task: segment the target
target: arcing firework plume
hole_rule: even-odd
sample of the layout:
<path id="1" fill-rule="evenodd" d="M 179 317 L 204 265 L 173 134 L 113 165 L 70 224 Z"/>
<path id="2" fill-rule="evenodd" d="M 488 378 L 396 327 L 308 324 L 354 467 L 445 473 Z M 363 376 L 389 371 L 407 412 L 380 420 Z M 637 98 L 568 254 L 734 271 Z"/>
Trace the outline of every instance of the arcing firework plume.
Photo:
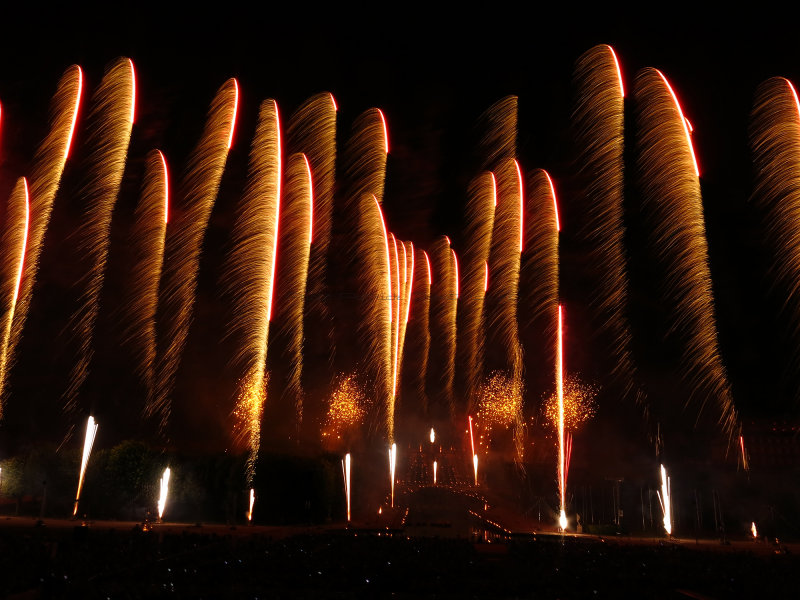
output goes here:
<path id="1" fill-rule="evenodd" d="M 496 171 L 498 200 L 495 215 L 489 259 L 489 271 L 493 281 L 486 294 L 486 305 L 487 323 L 485 332 L 487 348 L 486 361 L 488 370 L 504 370 L 515 380 L 522 380 L 522 349 L 520 343 L 517 318 L 521 253 L 522 217 L 521 205 L 522 199 L 522 181 L 517 163 L 513 160 L 505 160 Z"/>
<path id="2" fill-rule="evenodd" d="M 507 96 L 494 103 L 482 116 L 480 126 L 482 133 L 480 144 L 480 155 L 482 159 L 482 169 L 494 171 L 503 161 L 512 160 L 516 157 L 518 97 L 514 96 Z"/>
<path id="3" fill-rule="evenodd" d="M 800 241 L 797 237 L 797 224 L 800 217 L 800 106 L 795 88 L 786 78 L 774 77 L 762 83 L 757 89 L 750 125 L 750 142 L 755 170 L 756 182 L 753 198 L 763 215 L 765 223 L 764 231 L 771 253 L 771 268 L 774 279 L 779 283 L 784 318 L 792 341 L 791 370 L 795 371 L 800 362 L 800 312 L 796 309 L 800 295 L 798 284 L 800 273 Z"/>
<path id="4" fill-rule="evenodd" d="M 402 260 L 398 259 L 398 273 L 400 297 L 399 302 L 399 310 L 397 351 L 395 359 L 394 372 L 395 380 L 393 394 L 397 397 L 402 371 L 403 361 L 405 350 L 405 342 L 411 306 L 411 297 L 413 293 L 414 271 L 416 257 L 413 242 L 397 242 L 402 252 Z"/>
<path id="5" fill-rule="evenodd" d="M 158 304 L 158 294 L 163 264 L 166 230 L 169 217 L 169 179 L 166 161 L 161 151 L 153 151 L 147 156 L 141 196 L 136 212 L 131 238 L 131 244 L 137 254 L 129 282 L 129 298 L 126 308 L 127 318 L 126 339 L 133 349 L 135 358 L 135 368 L 145 385 L 148 397 L 152 397 L 154 389 L 154 371 L 156 356 L 156 326 L 155 321 Z"/>
<path id="6" fill-rule="evenodd" d="M 84 163 L 88 177 L 80 193 L 84 214 L 82 223 L 77 233 L 82 257 L 86 267 L 86 274 L 80 283 L 81 297 L 79 306 L 72 318 L 72 328 L 78 340 L 77 358 L 71 372 L 69 385 L 64 395 L 66 411 L 74 410 L 79 392 L 89 373 L 93 354 L 92 344 L 95 327 L 100 308 L 99 304 L 105 273 L 110 237 L 111 218 L 122 181 L 134 118 L 136 89 L 134 68 L 131 59 L 120 58 L 109 67 L 93 97 L 89 118 L 87 146 L 91 151 Z"/>
<path id="7" fill-rule="evenodd" d="M 683 359 L 691 385 L 718 402 L 719 421 L 732 436 L 736 422 L 736 415 L 725 368 L 720 355 L 718 341 L 698 168 L 687 124 L 673 90 L 659 70 L 645 69 L 637 74 L 634 91 L 636 101 L 638 164 L 645 213 L 649 221 L 652 245 L 666 273 L 664 289 L 675 307 L 670 316 L 670 333 L 678 334 L 684 342 Z"/>
<path id="8" fill-rule="evenodd" d="M 488 172 L 480 175 L 471 182 L 468 192 L 465 238 L 467 246 L 462 254 L 461 269 L 461 291 L 457 316 L 457 363 L 463 366 L 463 372 L 457 380 L 459 396 L 465 399 L 467 414 L 474 412 L 475 395 L 479 380 L 483 372 L 484 303 L 487 286 L 488 262 L 495 214 L 496 196 L 496 183 L 494 175 Z"/>
<path id="9" fill-rule="evenodd" d="M 0 256 L 8 257 L 0 266 L 0 298 L 3 321 L 0 325 L 0 393 L 0 420 L 3 414 L 3 396 L 9 358 L 9 344 L 20 290 L 30 226 L 30 207 L 28 185 L 25 178 L 20 178 L 10 195 L 6 217 L 6 228 L 3 232 Z"/>
<path id="10" fill-rule="evenodd" d="M 344 152 L 344 174 L 347 184 L 346 200 L 349 206 L 358 207 L 364 197 L 374 196 L 379 204 L 383 202 L 383 197 L 387 157 L 389 151 L 388 134 L 385 116 L 380 109 L 372 108 L 361 114 L 353 125 L 353 131 Z"/>
<path id="11" fill-rule="evenodd" d="M 238 414 L 242 418 L 251 454 L 248 464 L 248 485 L 252 485 L 253 471 L 260 443 L 260 431 L 266 383 L 265 376 L 269 329 L 273 299 L 278 242 L 281 188 L 281 140 L 280 123 L 277 105 L 273 100 L 266 100 L 261 104 L 255 136 L 252 143 L 247 181 L 242 200 L 238 208 L 233 234 L 233 248 L 229 262 L 227 286 L 232 294 L 235 318 L 231 322 L 232 330 L 241 341 L 240 353 L 234 358 L 243 373 Z"/>
<path id="12" fill-rule="evenodd" d="M 30 210 L 29 232 L 22 276 L 15 306 L 14 318 L 11 323 L 11 334 L 3 349 L 6 374 L 13 363 L 14 351 L 21 338 L 32 294 L 45 234 L 48 226 L 54 200 L 69 152 L 76 123 L 83 89 L 83 76 L 80 67 L 74 65 L 67 70 L 60 80 L 51 104 L 50 129 L 35 153 L 32 175 L 29 182 Z M 0 415 L 2 410 L 3 378 L 0 382 Z"/>
<path id="13" fill-rule="evenodd" d="M 585 215 L 581 233 L 587 245 L 587 256 L 589 263 L 589 288 L 594 290 L 590 308 L 594 314 L 592 320 L 604 343 L 603 349 L 609 351 L 613 367 L 612 372 L 623 384 L 627 393 L 636 385 L 636 372 L 631 353 L 631 333 L 626 313 L 628 293 L 624 239 L 623 206 L 624 92 L 619 64 L 612 48 L 606 45 L 599 45 L 584 53 L 577 61 L 574 77 L 577 95 L 573 118 L 577 151 L 578 179 L 584 204 L 580 214 Z M 639 400 L 643 400 L 638 389 Z"/>
<path id="14" fill-rule="evenodd" d="M 413 279 L 410 301 L 411 302 L 405 347 L 406 360 L 402 363 L 402 375 L 401 379 L 402 389 L 401 396 L 405 398 L 416 398 L 414 406 L 409 406 L 414 414 L 426 415 L 428 408 L 426 391 L 427 369 L 430 347 L 430 307 L 432 272 L 429 258 L 426 252 L 418 251 L 413 266 L 413 271 L 410 275 Z"/>
<path id="15" fill-rule="evenodd" d="M 188 335 L 193 312 L 201 245 L 216 197 L 232 140 L 238 105 L 238 84 L 235 79 L 229 79 L 218 91 L 212 103 L 202 137 L 190 156 L 187 170 L 178 189 L 175 217 L 168 227 L 165 254 L 165 266 L 161 284 L 162 294 L 158 312 L 159 339 L 157 344 L 156 393 L 147 406 L 147 414 L 159 417 L 161 431 L 165 432 L 171 412 L 170 400 L 180 360 Z"/>
<path id="16" fill-rule="evenodd" d="M 308 350 L 318 347 L 327 350 L 327 356 L 323 357 L 332 363 L 335 347 L 332 317 L 326 297 L 329 287 L 327 281 L 328 250 L 331 242 L 336 161 L 336 121 L 337 109 L 333 95 L 326 92 L 311 97 L 298 108 L 289 120 L 286 134 L 289 153 L 300 152 L 306 155 L 313 175 L 314 210 L 313 215 L 313 240 L 309 261 L 305 312 L 305 332 L 309 342 L 307 346 Z M 312 404 L 307 407 L 318 414 L 309 414 L 305 421 L 311 423 L 317 422 L 321 416 L 320 407 Z M 325 378 L 326 384 L 331 378 L 329 372 Z M 316 374 L 314 380 L 323 379 Z"/>
<path id="17" fill-rule="evenodd" d="M 457 297 L 455 263 L 448 238 L 443 236 L 436 239 L 431 248 L 430 257 L 433 271 L 436 275 L 431 286 L 430 325 L 431 347 L 428 366 L 428 394 L 431 399 L 435 399 L 439 406 L 447 409 L 447 417 L 454 414 L 454 398 L 453 389 L 455 370 L 456 317 Z"/>
<path id="18" fill-rule="evenodd" d="M 284 390 L 294 407 L 298 427 L 302 421 L 303 409 L 303 388 L 302 384 L 304 343 L 304 315 L 310 248 L 312 244 L 313 203 L 312 172 L 304 154 L 292 154 L 287 161 L 285 195 L 282 208 L 279 246 L 281 257 L 277 279 L 280 283 L 277 287 L 277 312 L 286 345 L 285 349 L 289 364 Z"/>
<path id="19" fill-rule="evenodd" d="M 358 249 L 361 287 L 364 291 L 363 321 L 361 333 L 367 353 L 367 362 L 370 379 L 374 382 L 375 395 L 377 399 L 378 421 L 391 441 L 394 433 L 392 375 L 393 371 L 392 350 L 394 311 L 391 266 L 390 240 L 381 208 L 374 196 L 366 196 L 361 199 L 359 214 Z"/>

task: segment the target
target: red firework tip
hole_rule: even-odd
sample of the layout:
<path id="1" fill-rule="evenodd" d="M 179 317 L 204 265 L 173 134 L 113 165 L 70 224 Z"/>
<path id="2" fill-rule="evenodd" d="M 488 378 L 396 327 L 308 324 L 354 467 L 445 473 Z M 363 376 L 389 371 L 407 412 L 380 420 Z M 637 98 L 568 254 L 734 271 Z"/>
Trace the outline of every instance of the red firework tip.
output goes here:
<path id="1" fill-rule="evenodd" d="M 547 171 L 543 171 L 549 183 L 550 188 L 553 199 L 554 207 L 554 211 L 556 226 L 557 231 L 560 232 L 560 226 L 559 213 L 557 199 L 555 190 L 553 182 L 550 176 Z"/>
<path id="2" fill-rule="evenodd" d="M 332 93 L 329 93 L 334 112 L 338 112 L 338 107 L 334 97 Z"/>
<path id="3" fill-rule="evenodd" d="M 167 165 L 164 154 L 158 149 L 158 152 L 162 162 L 163 170 L 165 192 L 164 207 L 164 219 L 165 225 L 169 220 L 169 182 Z"/>
<path id="4" fill-rule="evenodd" d="M 379 109 L 377 109 L 382 122 L 384 134 L 385 146 L 385 151 L 387 155 L 389 153 L 389 149 L 388 130 L 385 117 L 383 112 Z"/>
<path id="5" fill-rule="evenodd" d="M 672 87 L 666 78 L 660 70 L 656 69 L 657 72 L 665 84 L 673 99 L 676 108 L 679 114 L 684 130 L 697 178 L 700 176 L 699 168 L 692 142 L 690 128 L 688 124 L 688 121 L 684 115 L 679 101 Z"/>
<path id="6" fill-rule="evenodd" d="M 490 174 L 491 175 L 492 183 L 492 188 L 493 204 L 496 208 L 498 202 L 497 197 L 497 187 L 495 175 L 492 171 Z"/>
<path id="7" fill-rule="evenodd" d="M 308 177 L 309 191 L 310 214 L 309 227 L 309 244 L 313 243 L 313 229 L 314 209 L 314 205 L 313 182 L 311 168 L 307 156 L 303 154 L 303 159 L 304 159 Z"/>
<path id="8" fill-rule="evenodd" d="M 455 298 L 458 299 L 459 295 L 459 273 L 458 262 L 457 257 L 455 251 L 451 249 L 452 254 L 454 263 L 454 268 L 455 290 Z"/>
<path id="9" fill-rule="evenodd" d="M 607 46 L 611 54 L 615 64 L 618 76 L 620 88 L 621 97 L 625 98 L 625 92 L 624 87 L 620 65 L 616 54 L 612 46 L 608 45 Z"/>
<path id="10" fill-rule="evenodd" d="M 135 121 L 136 97 L 136 77 L 134 65 L 131 59 L 128 59 L 131 71 L 132 92 L 131 93 L 131 108 L 130 121 L 132 125 Z"/>
<path id="11" fill-rule="evenodd" d="M 228 151 L 232 148 L 233 139 L 236 121 L 238 112 L 239 94 L 239 90 L 238 81 L 234 78 L 233 80 L 235 93 L 234 98 L 234 102 L 233 113 L 231 121 L 231 126 L 228 143 Z M 277 105 L 276 110 L 277 112 Z"/>
<path id="12" fill-rule="evenodd" d="M 524 208 L 523 187 L 523 183 L 520 165 L 517 160 L 514 160 L 519 184 L 520 214 L 520 254 L 523 250 L 524 230 Z"/>
<path id="13" fill-rule="evenodd" d="M 83 87 L 83 74 L 80 66 L 76 65 L 78 76 L 78 89 L 77 89 L 72 121 L 70 127 L 65 150 L 64 160 L 66 161 L 70 151 L 78 115 L 79 108 L 81 100 Z"/>
<path id="14" fill-rule="evenodd" d="M 423 251 L 423 253 L 425 257 L 427 265 L 427 268 L 429 287 L 432 283 L 432 271 L 430 262 L 429 257 L 427 254 L 427 252 Z"/>
<path id="15" fill-rule="evenodd" d="M 377 200 L 377 198 L 373 195 L 373 199 L 375 203 L 381 222 L 385 245 L 386 260 L 387 268 L 387 283 L 389 307 L 390 307 L 389 314 L 389 321 L 392 322 L 392 296 L 391 273 L 391 264 L 389 248 L 388 236 L 384 218 L 380 205 Z"/>

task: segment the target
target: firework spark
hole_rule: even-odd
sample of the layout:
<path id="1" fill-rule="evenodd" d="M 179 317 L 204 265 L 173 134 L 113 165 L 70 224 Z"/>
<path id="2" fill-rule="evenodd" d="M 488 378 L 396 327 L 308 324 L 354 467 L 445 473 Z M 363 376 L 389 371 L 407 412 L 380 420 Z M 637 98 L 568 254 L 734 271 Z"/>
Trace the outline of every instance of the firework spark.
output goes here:
<path id="1" fill-rule="evenodd" d="M 348 185 L 348 190 L 345 196 L 350 206 L 358 206 L 362 197 L 374 196 L 379 204 L 383 202 L 383 197 L 388 149 L 388 140 L 385 117 L 379 109 L 373 108 L 362 113 L 353 124 L 353 131 L 344 152 L 344 175 Z"/>
<path id="2" fill-rule="evenodd" d="M 73 512 L 73 516 L 77 515 L 80 496 L 84 481 L 86 470 L 93 445 L 96 436 L 98 425 L 95 421 L 93 416 L 89 416 L 87 422 L 80 469 L 79 478 Z"/>
<path id="3" fill-rule="evenodd" d="M 160 480 L 160 493 L 157 508 L 158 506 L 158 515 L 160 521 L 162 519 L 167 499 L 169 488 L 169 484 L 171 472 L 169 467 L 167 467 L 164 472 Z"/>
<path id="4" fill-rule="evenodd" d="M 161 151 L 153 151 L 147 157 L 141 197 L 137 208 L 130 241 L 137 254 L 129 282 L 129 299 L 127 303 L 127 320 L 126 339 L 133 349 L 135 358 L 135 369 L 145 383 L 149 399 L 153 397 L 154 385 L 154 373 L 157 339 L 155 318 L 157 313 L 159 285 L 163 264 L 166 230 L 169 217 L 169 187 L 166 161 Z"/>
<path id="5" fill-rule="evenodd" d="M 100 308 L 99 302 L 104 280 L 110 237 L 111 218 L 122 181 L 133 123 L 132 118 L 135 105 L 135 75 L 132 62 L 128 59 L 120 58 L 109 67 L 93 97 L 89 118 L 89 132 L 86 146 L 91 149 L 85 164 L 88 177 L 80 193 L 84 209 L 84 218 L 77 234 L 87 274 L 80 281 L 81 293 L 80 304 L 71 321 L 71 327 L 78 340 L 77 358 L 70 375 L 70 383 L 64 395 L 66 411 L 71 412 L 76 408 L 77 397 L 89 373 L 93 355 L 93 337 Z"/>
<path id="6" fill-rule="evenodd" d="M 573 433 L 579 429 L 581 425 L 594 417 L 597 409 L 595 399 L 599 390 L 597 386 L 587 384 L 583 382 L 575 375 L 569 375 L 564 378 L 562 395 L 563 401 L 561 405 L 564 414 L 560 413 L 557 395 L 552 396 L 544 403 L 544 418 L 556 432 L 559 428 L 559 419 L 563 417 L 564 432 Z"/>
<path id="7" fill-rule="evenodd" d="M 457 340 L 458 363 L 464 366 L 462 376 L 456 380 L 461 383 L 459 391 L 462 398 L 466 399 L 466 409 L 468 413 L 475 410 L 476 399 L 475 395 L 480 377 L 483 372 L 484 306 L 485 295 L 488 288 L 488 263 L 496 202 L 496 185 L 494 175 L 490 173 L 484 173 L 471 182 L 468 191 L 465 237 L 467 244 L 462 256 L 462 292 L 457 314 Z"/>
<path id="8" fill-rule="evenodd" d="M 431 347 L 428 369 L 428 388 L 430 397 L 437 399 L 439 405 L 446 407 L 449 415 L 454 415 L 454 402 L 453 387 L 455 371 L 456 310 L 457 305 L 453 256 L 447 237 L 442 235 L 434 243 L 431 249 L 431 258 L 433 269 L 437 274 L 432 287 L 430 309 Z"/>
<path id="9" fill-rule="evenodd" d="M 558 416 L 557 420 L 558 430 L 558 444 L 559 454 L 558 471 L 560 502 L 560 510 L 559 523 L 562 530 L 566 529 L 566 517 L 565 513 L 566 501 L 566 480 L 567 476 L 565 456 L 565 432 L 564 409 L 564 389 L 563 385 L 564 379 L 563 346 L 563 316 L 562 305 L 558 306 L 558 326 L 557 349 L 556 378 Z"/>
<path id="10" fill-rule="evenodd" d="M 696 163 L 682 112 L 675 95 L 662 74 L 654 69 L 644 69 L 637 74 L 634 89 L 637 111 L 638 168 L 642 183 L 644 210 L 651 227 L 651 242 L 659 259 L 666 271 L 664 286 L 668 299 L 675 307 L 670 316 L 670 335 L 678 334 L 684 341 L 683 359 L 691 387 L 705 393 L 704 398 L 716 398 L 718 405 L 720 422 L 728 433 L 735 431 L 736 415 L 725 367 L 720 356 L 702 203 Z"/>
<path id="11" fill-rule="evenodd" d="M 587 245 L 587 258 L 590 264 L 590 280 L 587 287 L 594 290 L 590 307 L 594 314 L 592 320 L 598 333 L 604 340 L 612 362 L 612 375 L 622 382 L 626 393 L 631 391 L 637 379 L 636 371 L 631 352 L 631 334 L 626 312 L 628 293 L 627 267 L 624 246 L 623 200 L 624 180 L 623 156 L 624 146 L 624 93 L 619 63 L 612 48 L 606 45 L 599 45 L 584 53 L 577 61 L 574 78 L 578 94 L 573 116 L 576 145 L 579 151 L 576 163 L 580 166 L 577 179 L 581 188 L 580 198 L 584 198 L 582 235 Z M 641 391 L 637 390 L 637 396 L 640 402 L 644 401 Z"/>
<path id="12" fill-rule="evenodd" d="M 391 507 L 394 507 L 394 499 L 395 481 L 397 461 L 397 452 L 396 443 L 392 443 L 389 452 L 389 466 L 391 482 Z"/>
<path id="13" fill-rule="evenodd" d="M 351 454 L 347 453 L 342 463 L 345 491 L 346 496 L 347 518 L 348 524 L 351 520 Z"/>
<path id="14" fill-rule="evenodd" d="M 327 403 L 328 409 L 325 417 L 322 434 L 323 440 L 330 440 L 334 442 L 343 439 L 346 445 L 356 433 L 358 427 L 362 424 L 367 411 L 367 398 L 362 388 L 358 383 L 354 374 L 337 377 L 333 392 Z"/>
<path id="15" fill-rule="evenodd" d="M 510 378 L 500 372 L 494 372 L 482 382 L 477 392 L 478 402 L 478 408 L 477 419 L 489 434 L 495 428 L 502 428 L 507 429 L 519 423 L 522 418 L 522 406 L 523 394 L 521 382 Z"/>
<path id="16" fill-rule="evenodd" d="M 427 368 L 430 351 L 430 345 L 431 335 L 429 325 L 430 321 L 431 277 L 430 262 L 427 254 L 423 250 L 422 257 L 415 261 L 409 274 L 412 281 L 412 287 L 410 291 L 410 304 L 414 305 L 414 310 L 409 313 L 409 320 L 407 328 L 407 358 L 402 364 L 403 375 L 400 380 L 404 387 L 401 396 L 415 398 L 415 412 L 421 415 L 426 415 L 428 407 L 426 391 Z"/>
<path id="17" fill-rule="evenodd" d="M 660 468 L 661 478 L 661 493 L 657 492 L 663 515 L 663 527 L 668 535 L 672 535 L 672 516 L 671 493 L 671 488 L 670 479 L 667 475 L 665 467 L 662 464 Z"/>
<path id="18" fill-rule="evenodd" d="M 518 100 L 517 96 L 507 96 L 494 103 L 481 117 L 480 126 L 482 133 L 479 152 L 483 160 L 482 169 L 494 171 L 500 164 L 516 157 Z"/>
<path id="19" fill-rule="evenodd" d="M 157 345 L 156 394 L 147 407 L 147 414 L 158 417 L 162 433 L 166 431 L 171 413 L 171 396 L 182 354 L 187 339 L 192 318 L 197 284 L 197 274 L 202 243 L 227 159 L 232 132 L 235 124 L 238 105 L 238 83 L 231 78 L 218 91 L 212 103 L 203 133 L 188 162 L 188 167 L 179 187 L 177 210 L 168 228 L 165 251 L 165 266 L 161 281 L 162 300 L 159 304 L 157 322 L 163 329 Z M 255 381 L 255 388 L 262 387 Z"/>
<path id="20" fill-rule="evenodd" d="M 2 289 L 2 309 L 5 322 L 2 326 L 2 340 L 0 340 L 0 420 L 3 413 L 3 397 L 8 364 L 9 346 L 16 309 L 21 285 L 30 226 L 30 204 L 27 180 L 22 177 L 17 183 L 10 196 L 6 217 L 8 227 L 4 232 L 2 243 L 3 256 L 11 257 L 7 264 L 3 264 L 0 282 L 5 286 L 7 282 L 12 284 L 12 289 Z M 9 267 L 13 272 L 5 274 Z"/>

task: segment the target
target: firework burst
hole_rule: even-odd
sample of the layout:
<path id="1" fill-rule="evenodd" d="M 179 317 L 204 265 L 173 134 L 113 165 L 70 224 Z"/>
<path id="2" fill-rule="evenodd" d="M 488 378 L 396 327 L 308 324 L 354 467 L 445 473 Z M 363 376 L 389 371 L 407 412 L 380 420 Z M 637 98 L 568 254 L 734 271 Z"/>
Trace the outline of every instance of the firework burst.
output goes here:
<path id="1" fill-rule="evenodd" d="M 327 404 L 328 408 L 325 416 L 322 433 L 323 441 L 334 447 L 342 444 L 348 446 L 365 418 L 368 406 L 367 397 L 363 389 L 359 384 L 354 374 L 338 376 L 333 391 Z"/>

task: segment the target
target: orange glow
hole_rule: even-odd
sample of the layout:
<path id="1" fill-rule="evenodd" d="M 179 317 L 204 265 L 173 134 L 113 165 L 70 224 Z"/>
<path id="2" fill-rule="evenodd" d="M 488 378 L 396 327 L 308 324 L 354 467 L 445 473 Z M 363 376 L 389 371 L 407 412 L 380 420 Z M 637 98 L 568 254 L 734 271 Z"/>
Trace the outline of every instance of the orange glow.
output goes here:
<path id="1" fill-rule="evenodd" d="M 309 245 L 311 245 L 313 241 L 313 230 L 314 208 L 314 204 L 313 181 L 311 169 L 307 156 L 303 154 L 308 176 L 310 209 L 309 232 Z"/>
<path id="2" fill-rule="evenodd" d="M 398 368 L 399 348 L 399 337 L 401 296 L 399 266 L 399 255 L 397 247 L 397 240 L 395 236 L 391 234 L 394 250 L 394 259 L 396 275 L 398 284 L 398 288 L 396 292 L 397 302 L 396 308 L 394 308 L 394 313 L 398 316 L 395 320 L 395 328 L 394 337 L 395 341 L 394 346 L 393 375 L 393 396 L 396 396 Z"/>
<path id="3" fill-rule="evenodd" d="M 563 384 L 563 310 L 560 304 L 558 310 L 557 356 L 556 376 L 558 411 L 558 436 L 559 454 L 558 475 L 559 481 L 560 503 L 561 515 L 565 514 L 566 486 L 566 472 L 564 438 L 564 407 Z M 562 524 L 562 529 L 566 528 Z"/>
<path id="4" fill-rule="evenodd" d="M 557 231 L 561 232 L 560 231 L 560 224 L 558 206 L 556 194 L 553 182 L 550 176 L 547 171 L 543 171 L 549 183 L 550 187 L 554 205 L 554 211 Z"/>
<path id="5" fill-rule="evenodd" d="M 683 124 L 687 142 L 690 152 L 697 177 L 699 177 L 700 173 L 691 138 L 691 134 L 688 126 L 688 122 L 684 115 L 678 99 L 673 89 L 666 78 L 660 70 L 656 69 L 656 71 L 662 79 L 667 87 L 672 97 L 680 117 Z"/>
<path id="6" fill-rule="evenodd" d="M 615 52 L 613 48 L 609 45 L 607 46 L 611 53 L 615 64 L 619 80 L 621 95 L 624 99 L 625 93 L 622 76 L 620 65 Z"/>
<path id="7" fill-rule="evenodd" d="M 470 416 L 468 416 L 469 430 L 471 446 L 472 454 L 475 455 L 474 439 L 472 421 L 473 423 L 473 418 L 470 414 Z"/>
<path id="8" fill-rule="evenodd" d="M 690 121 L 686 118 L 684 116 L 684 120 L 688 129 L 689 133 L 692 134 L 693 132 L 693 128 Z"/>
<path id="9" fill-rule="evenodd" d="M 490 174 L 491 175 L 492 183 L 492 191 L 493 201 L 495 208 L 497 205 L 497 187 L 495 175 L 492 171 Z"/>
<path id="10" fill-rule="evenodd" d="M 385 146 L 385 151 L 387 155 L 389 152 L 389 148 L 388 131 L 385 117 L 383 112 L 379 109 L 377 109 L 381 119 L 383 127 L 384 132 Z"/>
<path id="11" fill-rule="evenodd" d="M 78 113 L 82 95 L 83 83 L 83 75 L 80 66 L 77 66 L 78 72 L 78 88 L 73 112 L 73 116 L 67 140 L 65 151 L 64 160 L 68 157 L 76 125 Z"/>
<path id="12" fill-rule="evenodd" d="M 786 82 L 789 87 L 794 99 L 796 107 L 798 111 L 798 116 L 800 119 L 800 101 L 798 101 L 798 96 L 795 88 L 791 81 L 785 78 L 783 78 Z"/>
<path id="13" fill-rule="evenodd" d="M 377 198 L 373 195 L 373 199 L 377 208 L 381 221 L 383 236 L 384 236 L 387 272 L 387 287 L 389 307 L 389 322 L 392 323 L 392 314 L 393 310 L 392 301 L 391 270 L 391 265 L 389 249 L 388 237 L 384 217 L 380 205 L 377 200 Z"/>
<path id="14" fill-rule="evenodd" d="M 275 118 L 276 122 L 278 154 L 277 185 L 277 198 L 275 216 L 275 224 L 271 272 L 268 299 L 268 320 L 271 321 L 272 313 L 277 256 L 279 233 L 280 201 L 281 197 L 281 183 L 282 155 L 281 134 L 280 121 L 277 103 L 275 103 Z M 238 83 L 237 85 L 237 104 L 238 102 Z M 233 128 L 231 131 L 231 142 L 232 140 Z"/>
<path id="15" fill-rule="evenodd" d="M 335 112 L 338 112 L 338 107 L 334 97 L 332 93 L 329 93 L 333 108 Z"/>
<path id="16" fill-rule="evenodd" d="M 423 253 L 425 257 L 427 265 L 428 278 L 429 286 L 432 285 L 432 271 L 430 262 L 429 257 L 425 251 L 423 251 Z"/>
<path id="17" fill-rule="evenodd" d="M 489 280 L 489 272 L 488 261 L 485 261 L 485 283 L 484 290 L 485 294 L 488 290 Z"/>
<path id="18" fill-rule="evenodd" d="M 455 251 L 451 249 L 452 254 L 454 263 L 455 290 L 455 298 L 458 299 L 459 295 L 459 270 L 457 257 Z"/>
<path id="19" fill-rule="evenodd" d="M 237 116 L 238 112 L 239 94 L 239 90 L 238 81 L 234 78 L 233 80 L 235 88 L 234 108 L 233 113 L 229 138 L 228 143 L 228 150 L 230 150 L 232 146 L 233 139 Z M 277 111 L 277 102 L 276 104 L 276 113 Z"/>
<path id="20" fill-rule="evenodd" d="M 449 247 L 450 245 L 451 247 L 451 241 L 449 237 L 445 235 L 446 236 L 444 236 L 447 241 Z"/>
<path id="21" fill-rule="evenodd" d="M 136 76 L 135 72 L 134 65 L 131 59 L 128 59 L 130 64 L 132 81 L 132 91 L 131 110 L 131 114 L 130 119 L 132 125 L 135 121 L 136 95 Z"/>
<path id="22" fill-rule="evenodd" d="M 165 225 L 169 220 L 169 184 L 168 171 L 166 161 L 163 153 L 159 150 L 158 152 L 162 161 L 164 177 L 165 187 L 165 196 L 164 213 L 164 217 Z"/>
<path id="23" fill-rule="evenodd" d="M 19 265 L 15 289 L 12 302 L 12 312 L 16 306 L 20 288 L 23 272 L 24 260 L 27 247 L 30 219 L 30 210 L 29 191 L 27 181 L 24 177 L 23 181 L 25 192 L 25 227 L 22 247 L 19 261 Z"/>
<path id="24" fill-rule="evenodd" d="M 519 164 L 517 160 L 514 161 L 518 177 L 519 187 L 520 209 L 520 252 L 524 251 L 523 250 L 524 228 L 524 210 L 523 187 L 523 183 L 521 171 Z"/>
<path id="25" fill-rule="evenodd" d="M 411 275 L 409 283 L 408 296 L 405 319 L 405 322 L 408 323 L 413 287 L 414 278 L 413 278 L 415 259 L 415 253 L 413 245 L 413 241 L 411 244 L 411 263 L 409 272 Z"/>

